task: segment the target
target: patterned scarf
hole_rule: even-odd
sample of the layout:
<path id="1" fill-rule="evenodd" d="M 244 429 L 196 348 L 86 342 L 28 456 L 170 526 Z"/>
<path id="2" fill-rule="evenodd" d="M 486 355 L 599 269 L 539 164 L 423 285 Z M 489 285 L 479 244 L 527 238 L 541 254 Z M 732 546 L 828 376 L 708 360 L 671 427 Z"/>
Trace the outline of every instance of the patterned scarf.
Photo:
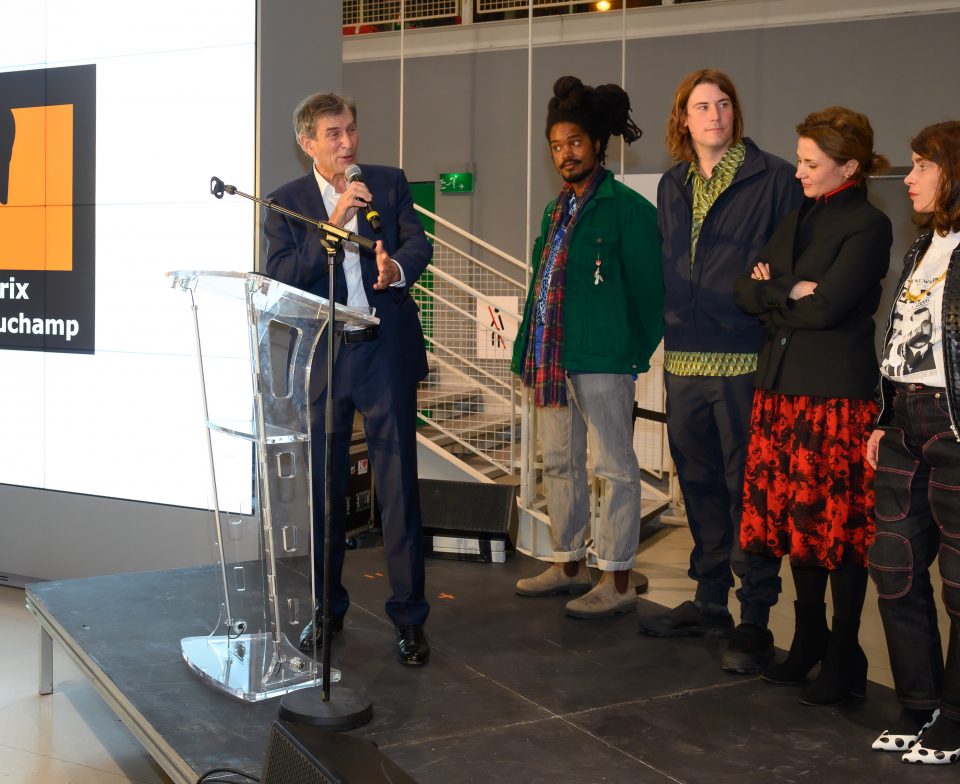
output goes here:
<path id="1" fill-rule="evenodd" d="M 565 372 L 561 364 L 561 353 L 563 338 L 563 311 L 565 295 L 565 279 L 567 252 L 575 223 L 607 172 L 599 165 L 588 180 L 585 190 L 568 222 L 563 226 L 563 219 L 573 192 L 571 184 L 566 183 L 555 201 L 542 253 L 540 268 L 534 294 L 534 306 L 528 319 L 526 348 L 521 375 L 524 386 L 533 388 L 535 406 L 565 407 L 567 403 Z M 538 311 L 542 296 L 544 300 L 542 325 L 543 333 L 539 367 L 536 356 Z M 541 291 L 546 284 L 546 292 Z"/>
<path id="2" fill-rule="evenodd" d="M 693 178 L 693 203 L 691 231 L 690 258 L 692 268 L 700 232 L 707 213 L 721 194 L 729 187 L 745 156 L 745 146 L 741 140 L 730 147 L 714 167 L 709 179 L 704 178 L 696 162 L 690 164 L 687 179 Z"/>

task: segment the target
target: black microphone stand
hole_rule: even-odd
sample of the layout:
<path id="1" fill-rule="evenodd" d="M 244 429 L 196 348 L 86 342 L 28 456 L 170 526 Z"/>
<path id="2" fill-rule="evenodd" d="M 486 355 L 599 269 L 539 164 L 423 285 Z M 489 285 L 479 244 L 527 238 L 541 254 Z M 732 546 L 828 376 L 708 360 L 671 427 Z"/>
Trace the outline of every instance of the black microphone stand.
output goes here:
<path id="1" fill-rule="evenodd" d="M 335 279 L 336 253 L 341 241 L 353 242 L 368 250 L 376 250 L 374 242 L 328 222 L 308 217 L 282 206 L 271 200 L 264 200 L 242 192 L 216 177 L 211 177 L 211 193 L 220 200 L 224 193 L 241 196 L 274 211 L 296 219 L 321 230 L 325 235 L 321 242 L 327 252 L 329 309 L 327 329 L 326 395 L 324 416 L 325 430 L 323 572 L 321 667 L 321 685 L 289 692 L 281 697 L 279 717 L 289 721 L 323 727 L 330 730 L 345 731 L 367 724 L 372 718 L 372 706 L 369 700 L 347 687 L 338 687 L 334 696 L 331 690 L 331 653 L 332 631 L 330 603 L 332 556 L 331 549 L 331 531 L 334 423 L 333 418 L 334 357 L 336 320 Z M 314 630 L 318 620 L 314 616 Z M 315 648 L 314 660 L 317 665 Z"/>

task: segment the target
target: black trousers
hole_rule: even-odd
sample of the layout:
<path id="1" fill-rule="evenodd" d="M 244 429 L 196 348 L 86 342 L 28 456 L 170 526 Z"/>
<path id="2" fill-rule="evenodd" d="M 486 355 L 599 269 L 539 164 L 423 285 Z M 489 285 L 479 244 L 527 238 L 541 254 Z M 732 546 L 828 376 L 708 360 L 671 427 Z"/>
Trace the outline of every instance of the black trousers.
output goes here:
<path id="1" fill-rule="evenodd" d="M 750 433 L 750 418 L 754 391 L 753 374 L 729 377 L 681 376 L 666 373 L 668 439 L 686 508 L 688 522 L 694 542 L 688 575 L 697 582 L 696 600 L 726 606 L 729 591 L 734 585 L 733 574 L 740 578 L 741 586 L 736 595 L 741 604 L 741 621 L 763 627 L 767 625 L 770 607 L 776 604 L 781 588 L 779 575 L 780 559 L 743 553 L 739 544 L 744 472 Z"/>
<path id="2" fill-rule="evenodd" d="M 950 429 L 944 390 L 913 384 L 898 384 L 893 403 L 893 417 L 879 445 L 878 466 L 875 478 L 877 534 L 869 553 L 869 569 L 877 586 L 879 602 L 898 700 L 906 707 L 921 709 L 940 708 L 945 716 L 960 721 L 960 444 Z M 943 586 L 942 600 L 950 620 L 947 662 L 945 666 L 929 567 L 937 559 Z"/>
<path id="3" fill-rule="evenodd" d="M 344 616 L 349 606 L 349 596 L 342 582 L 345 549 L 346 492 L 349 475 L 349 449 L 355 411 L 361 414 L 374 476 L 376 501 L 380 506 L 386 564 L 391 593 L 386 603 L 386 612 L 395 624 L 423 624 L 430 610 L 424 592 L 425 578 L 421 515 L 417 471 L 416 436 L 416 386 L 391 385 L 385 357 L 379 339 L 363 343 L 341 344 L 335 361 L 333 406 L 334 410 L 333 477 L 331 496 L 332 593 L 330 599 L 332 616 Z M 318 595 L 323 593 L 323 493 L 325 457 L 324 393 L 311 405 L 315 555 L 314 564 Z M 316 365 L 312 372 L 322 372 Z"/>

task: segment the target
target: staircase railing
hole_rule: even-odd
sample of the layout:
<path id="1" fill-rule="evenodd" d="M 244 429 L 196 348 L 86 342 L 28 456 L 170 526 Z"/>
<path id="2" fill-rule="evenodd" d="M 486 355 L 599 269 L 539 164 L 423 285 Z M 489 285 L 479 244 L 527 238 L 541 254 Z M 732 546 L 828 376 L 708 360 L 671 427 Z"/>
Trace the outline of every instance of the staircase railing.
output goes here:
<path id="1" fill-rule="evenodd" d="M 492 261 L 483 261 L 452 242 L 428 232 L 434 246 L 433 262 L 412 289 L 419 306 L 430 359 L 431 373 L 418 389 L 419 417 L 430 426 L 448 450 L 490 467 L 486 473 L 512 474 L 517 469 L 520 434 L 518 415 L 520 400 L 518 383 L 509 368 L 518 315 L 525 294 L 524 263 L 417 205 L 416 210 L 444 228 L 464 243 L 484 250 Z"/>

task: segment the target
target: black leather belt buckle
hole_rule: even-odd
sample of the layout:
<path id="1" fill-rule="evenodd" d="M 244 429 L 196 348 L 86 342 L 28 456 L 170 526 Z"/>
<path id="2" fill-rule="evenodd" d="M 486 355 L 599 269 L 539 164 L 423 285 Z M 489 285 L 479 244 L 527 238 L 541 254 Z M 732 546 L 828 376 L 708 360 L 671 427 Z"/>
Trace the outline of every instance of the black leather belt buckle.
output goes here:
<path id="1" fill-rule="evenodd" d="M 343 342 L 349 344 L 366 342 L 374 340 L 378 338 L 379 329 L 379 325 L 373 325 L 360 329 L 353 329 L 355 330 L 344 329 L 342 333 Z"/>

